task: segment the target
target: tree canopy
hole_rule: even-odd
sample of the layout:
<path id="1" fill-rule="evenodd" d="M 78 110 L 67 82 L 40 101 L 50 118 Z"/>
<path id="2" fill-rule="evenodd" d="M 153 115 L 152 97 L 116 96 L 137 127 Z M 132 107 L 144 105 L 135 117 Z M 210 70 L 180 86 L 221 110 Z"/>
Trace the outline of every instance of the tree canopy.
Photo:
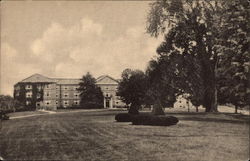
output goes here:
<path id="1" fill-rule="evenodd" d="M 88 72 L 87 74 L 83 76 L 80 83 L 79 82 L 80 88 L 79 86 L 78 90 L 80 93 L 80 104 L 82 108 L 103 108 L 103 94 L 100 88 L 96 84 L 96 79 Z"/>
<path id="2" fill-rule="evenodd" d="M 122 79 L 119 83 L 117 95 L 120 96 L 123 101 L 124 102 L 128 105 L 129 104 L 131 104 L 129 111 L 129 113 L 136 114 L 138 113 L 138 110 L 142 103 L 144 103 L 145 94 L 147 89 L 147 78 L 143 71 L 138 70 L 126 69 L 122 72 Z"/>
<path id="3" fill-rule="evenodd" d="M 219 81 L 221 71 L 226 72 L 226 63 L 232 68 L 233 60 L 238 59 L 239 64 L 245 68 L 246 64 L 249 64 L 249 57 L 244 58 L 239 54 L 249 55 L 245 44 L 249 44 L 249 38 L 247 38 L 245 33 L 249 30 L 249 26 L 246 25 L 248 21 L 247 17 L 249 17 L 249 3 L 245 0 L 240 0 L 232 4 L 233 3 L 223 0 L 219 1 L 213 0 L 215 1 L 206 0 L 202 1 L 198 0 L 159 0 L 152 3 L 148 18 L 147 32 L 156 37 L 160 34 L 164 34 L 165 38 L 163 42 L 157 50 L 159 57 L 158 62 L 162 61 L 163 63 L 168 64 L 172 63 L 170 70 L 166 68 L 164 70 L 169 72 L 170 79 L 172 79 L 175 88 L 179 89 L 179 92 L 189 93 L 193 104 L 202 105 L 205 107 L 207 112 L 217 112 L 218 89 L 220 91 Z M 236 70 L 230 74 L 236 74 L 239 69 Z M 233 46 L 229 42 L 238 43 Z M 231 27 L 235 25 L 236 23 L 238 27 Z M 231 54 L 231 58 L 227 57 Z M 238 71 L 238 75 L 242 75 Z M 245 71 L 243 75 L 247 75 Z M 226 37 L 226 35 L 232 35 L 230 36 Z M 238 81 L 236 84 L 240 84 Z"/>

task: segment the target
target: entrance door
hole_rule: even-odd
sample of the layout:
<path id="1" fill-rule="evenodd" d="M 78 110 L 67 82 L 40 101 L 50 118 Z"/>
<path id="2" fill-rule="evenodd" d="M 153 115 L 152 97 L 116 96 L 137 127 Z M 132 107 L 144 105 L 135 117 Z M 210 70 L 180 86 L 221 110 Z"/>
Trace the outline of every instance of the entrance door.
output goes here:
<path id="1" fill-rule="evenodd" d="M 40 102 L 37 102 L 36 105 L 36 109 L 40 109 L 41 107 L 40 106 Z"/>
<path id="2" fill-rule="evenodd" d="M 106 108 L 110 108 L 110 101 L 106 99 Z"/>

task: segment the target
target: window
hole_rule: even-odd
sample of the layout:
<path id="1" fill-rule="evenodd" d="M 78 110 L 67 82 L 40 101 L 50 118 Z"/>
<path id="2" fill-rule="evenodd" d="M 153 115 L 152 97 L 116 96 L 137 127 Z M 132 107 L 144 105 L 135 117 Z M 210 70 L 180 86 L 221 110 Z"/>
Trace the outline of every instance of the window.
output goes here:
<path id="1" fill-rule="evenodd" d="M 69 102 L 68 101 L 64 101 L 64 106 L 68 106 L 69 104 Z"/>
<path id="2" fill-rule="evenodd" d="M 77 100 L 78 101 L 74 101 L 75 106 L 76 105 L 79 105 L 79 101 Z"/>
<path id="3" fill-rule="evenodd" d="M 69 88 L 65 86 L 64 89 L 67 90 Z"/>
<path id="4" fill-rule="evenodd" d="M 78 94 L 76 92 L 74 95 L 75 98 L 78 98 Z"/>
<path id="5" fill-rule="evenodd" d="M 30 105 L 31 103 L 31 101 L 26 101 L 26 105 Z"/>
<path id="6" fill-rule="evenodd" d="M 119 102 L 116 102 L 117 105 Z"/>
<path id="7" fill-rule="evenodd" d="M 46 96 L 49 97 L 50 95 L 49 91 L 48 93 L 47 91 Z"/>
<path id="8" fill-rule="evenodd" d="M 46 106 L 50 105 L 50 101 L 45 101 L 45 105 L 48 105 Z"/>
<path id="9" fill-rule="evenodd" d="M 37 89 L 40 90 L 41 90 L 41 85 L 37 85 Z"/>
<path id="10" fill-rule="evenodd" d="M 31 98 L 32 97 L 32 93 L 31 92 L 27 92 L 26 94 L 26 98 Z"/>
<path id="11" fill-rule="evenodd" d="M 17 92 L 16 91 L 15 96 L 19 96 L 19 92 Z"/>
<path id="12" fill-rule="evenodd" d="M 20 85 L 19 87 L 18 85 L 14 87 L 16 91 L 17 90 L 20 90 Z"/>
<path id="13" fill-rule="evenodd" d="M 74 89 L 77 90 L 78 88 L 78 86 L 75 86 Z"/>
<path id="14" fill-rule="evenodd" d="M 107 90 L 110 88 L 106 87 Z"/>
<path id="15" fill-rule="evenodd" d="M 68 97 L 68 93 L 64 93 L 64 97 L 67 98 Z"/>
<path id="16" fill-rule="evenodd" d="M 41 96 L 38 92 L 37 97 L 38 98 L 42 97 Z"/>
<path id="17" fill-rule="evenodd" d="M 58 94 L 56 94 L 56 97 L 58 97 Z"/>
<path id="18" fill-rule="evenodd" d="M 58 101 L 56 101 L 56 105 L 58 105 Z"/>
<path id="19" fill-rule="evenodd" d="M 47 83 L 46 88 L 50 88 L 50 85 L 48 84 Z"/>
<path id="20" fill-rule="evenodd" d="M 26 89 L 32 89 L 32 86 L 30 85 L 26 85 Z"/>

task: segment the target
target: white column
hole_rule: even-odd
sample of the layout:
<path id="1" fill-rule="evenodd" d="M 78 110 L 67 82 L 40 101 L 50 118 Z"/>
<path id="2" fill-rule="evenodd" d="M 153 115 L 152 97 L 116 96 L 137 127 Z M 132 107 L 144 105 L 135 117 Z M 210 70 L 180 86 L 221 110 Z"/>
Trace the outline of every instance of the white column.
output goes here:
<path id="1" fill-rule="evenodd" d="M 113 108 L 113 100 L 111 96 L 110 103 L 110 108 Z"/>
<path id="2" fill-rule="evenodd" d="M 104 99 L 104 108 L 106 108 L 106 99 L 104 97 L 103 101 Z"/>

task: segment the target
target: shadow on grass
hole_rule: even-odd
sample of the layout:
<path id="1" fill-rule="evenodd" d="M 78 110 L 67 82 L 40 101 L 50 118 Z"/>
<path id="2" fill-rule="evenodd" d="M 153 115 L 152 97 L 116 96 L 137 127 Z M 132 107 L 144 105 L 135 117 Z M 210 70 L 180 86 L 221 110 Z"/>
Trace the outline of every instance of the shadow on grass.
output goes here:
<path id="1" fill-rule="evenodd" d="M 210 118 L 206 118 L 192 117 L 193 118 L 189 117 L 185 117 L 183 118 L 179 118 L 179 120 L 192 121 L 200 121 L 209 122 L 213 122 L 228 123 L 239 124 L 243 124 L 245 123 L 250 124 L 249 119 L 245 120 L 230 120 L 226 119 Z"/>
<path id="2" fill-rule="evenodd" d="M 209 113 L 201 112 L 203 113 L 187 112 L 178 113 L 168 113 L 168 115 L 172 115 L 176 116 L 179 120 L 192 121 L 196 121 L 213 122 L 230 123 L 236 124 L 240 124 L 245 123 L 250 124 L 250 119 L 249 115 L 238 114 L 226 113 Z"/>
<path id="3" fill-rule="evenodd" d="M 220 137 L 218 136 L 223 137 L 227 137 L 227 136 L 231 137 L 233 135 L 205 135 L 201 134 L 195 135 L 156 135 L 158 134 L 152 135 L 139 134 L 135 136 L 144 137 L 174 137 L 172 138 L 181 137 L 188 137 L 186 138 L 191 137 Z M 236 137 L 238 136 L 233 136 Z M 240 135 L 239 137 L 241 137 Z"/>

